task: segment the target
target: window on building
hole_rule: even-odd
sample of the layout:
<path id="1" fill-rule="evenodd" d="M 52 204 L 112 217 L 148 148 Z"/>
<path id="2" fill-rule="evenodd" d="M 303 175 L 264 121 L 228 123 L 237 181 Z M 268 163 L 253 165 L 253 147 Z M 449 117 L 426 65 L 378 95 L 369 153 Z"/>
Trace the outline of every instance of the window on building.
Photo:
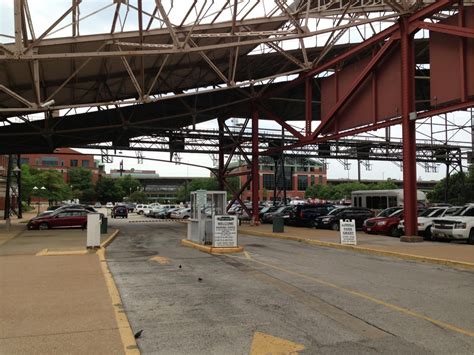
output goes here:
<path id="1" fill-rule="evenodd" d="M 318 175 L 318 182 L 319 184 L 323 184 L 323 176 L 322 175 Z"/>
<path id="2" fill-rule="evenodd" d="M 89 160 L 82 160 L 82 167 L 89 167 Z"/>
<path id="3" fill-rule="evenodd" d="M 20 158 L 20 165 L 27 164 L 25 165 L 29 165 L 29 158 Z"/>
<path id="4" fill-rule="evenodd" d="M 44 166 L 58 166 L 58 158 L 56 157 L 43 157 L 41 161 L 41 165 Z"/>
<path id="5" fill-rule="evenodd" d="M 274 182 L 274 175 L 272 174 L 263 174 L 263 188 L 269 190 L 273 190 L 275 185 Z"/>
<path id="6" fill-rule="evenodd" d="M 298 175 L 298 191 L 306 191 L 306 190 L 308 186 L 308 179 L 306 175 Z"/>
<path id="7" fill-rule="evenodd" d="M 315 176 L 313 175 L 311 175 L 311 185 L 315 185 Z"/>
<path id="8" fill-rule="evenodd" d="M 72 159 L 71 158 L 70 165 L 72 167 L 77 167 L 78 165 L 78 160 Z"/>

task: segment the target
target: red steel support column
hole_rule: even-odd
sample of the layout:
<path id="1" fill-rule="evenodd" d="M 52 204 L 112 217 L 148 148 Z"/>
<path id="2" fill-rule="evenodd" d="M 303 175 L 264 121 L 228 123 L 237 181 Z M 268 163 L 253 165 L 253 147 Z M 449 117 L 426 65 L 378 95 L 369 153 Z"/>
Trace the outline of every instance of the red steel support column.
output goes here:
<path id="1" fill-rule="evenodd" d="M 255 110 L 252 114 L 252 219 L 254 224 L 257 225 L 259 224 L 259 165 L 259 160 L 258 123 L 259 120 L 258 111 Z"/>
<path id="2" fill-rule="evenodd" d="M 414 68 L 414 58 L 413 37 L 409 32 L 409 23 L 407 17 L 403 17 L 400 24 L 401 42 L 401 67 L 402 95 L 402 120 L 403 142 L 403 175 L 405 234 L 408 237 L 402 237 L 400 241 L 418 241 L 417 234 L 417 203 L 416 158 L 416 131 L 415 120 L 410 120 L 410 114 L 416 110 L 415 106 L 414 87 L 415 83 Z"/>
<path id="3" fill-rule="evenodd" d="M 225 186 L 223 179 L 225 174 L 224 157 L 223 147 L 224 141 L 224 127 L 223 123 L 221 119 L 218 120 L 219 134 L 219 148 L 218 169 L 218 180 L 219 188 L 220 190 L 224 190 Z"/>
<path id="4" fill-rule="evenodd" d="M 305 134 L 307 137 L 311 135 L 312 131 L 312 77 L 310 77 L 306 79 L 305 84 Z"/>

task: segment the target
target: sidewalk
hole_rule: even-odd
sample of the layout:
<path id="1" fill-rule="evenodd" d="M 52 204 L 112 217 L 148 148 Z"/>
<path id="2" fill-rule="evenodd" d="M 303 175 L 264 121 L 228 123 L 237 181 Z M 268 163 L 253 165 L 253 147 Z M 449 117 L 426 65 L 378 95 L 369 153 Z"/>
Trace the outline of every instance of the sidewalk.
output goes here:
<path id="1" fill-rule="evenodd" d="M 272 233 L 272 224 L 263 224 L 259 226 L 243 226 L 239 227 L 239 234 L 245 234 L 266 237 L 272 237 L 306 242 L 322 246 L 350 249 L 356 251 L 381 255 L 392 256 L 401 258 L 446 265 L 457 266 L 465 268 L 474 269 L 474 245 L 468 245 L 464 242 L 454 243 L 438 242 L 402 243 L 398 238 L 376 235 L 370 235 L 361 231 L 357 231 L 357 246 L 342 246 L 340 243 L 340 234 L 336 231 L 310 228 L 285 226 L 285 233 Z"/>
<path id="2" fill-rule="evenodd" d="M 27 231 L 25 225 L 13 220 L 10 232 L 5 231 L 4 224 L 0 226 L 0 353 L 27 353 L 48 354 L 57 353 L 86 354 L 125 353 L 121 335 L 122 329 L 118 325 L 115 308 L 121 306 L 120 301 L 112 300 L 109 288 L 110 281 L 103 269 L 103 264 L 95 252 L 89 252 L 82 255 L 39 256 L 38 252 L 45 249 L 69 252 L 78 250 L 85 251 L 85 231 L 73 230 Z M 109 237 L 114 230 L 102 238 Z"/>

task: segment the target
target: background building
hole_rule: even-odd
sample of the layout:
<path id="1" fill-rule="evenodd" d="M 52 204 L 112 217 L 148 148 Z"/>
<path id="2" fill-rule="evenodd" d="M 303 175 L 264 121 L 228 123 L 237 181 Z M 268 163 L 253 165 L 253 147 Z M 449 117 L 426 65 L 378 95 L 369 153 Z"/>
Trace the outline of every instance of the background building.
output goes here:
<path id="1" fill-rule="evenodd" d="M 177 192 L 181 187 L 186 185 L 192 180 L 197 178 L 191 177 L 160 177 L 158 173 L 154 170 L 141 170 L 132 169 L 128 170 L 112 170 L 108 176 L 114 179 L 124 176 L 129 175 L 139 181 L 143 191 L 151 201 L 166 202 L 175 202 L 177 198 Z"/>
<path id="2" fill-rule="evenodd" d="M 277 188 L 277 199 L 282 197 L 281 191 L 286 187 L 286 198 L 303 199 L 308 186 L 320 184 L 327 184 L 327 174 L 326 169 L 323 164 L 314 159 L 304 158 L 285 158 L 283 164 L 277 160 L 277 165 L 271 157 L 260 157 L 259 162 L 259 201 L 273 200 L 276 184 Z M 251 183 L 241 195 L 243 200 L 251 200 L 252 193 L 251 190 Z M 250 170 L 250 167 L 234 162 L 235 167 L 234 172 L 241 172 Z M 239 176 L 240 186 L 243 186 L 247 181 L 247 175 Z M 282 172 L 284 167 L 284 180 Z"/>
<path id="3" fill-rule="evenodd" d="M 68 173 L 70 169 L 81 167 L 92 171 L 92 181 L 96 183 L 103 167 L 97 160 L 95 160 L 93 155 L 87 154 L 83 154 L 71 148 L 57 148 L 54 153 L 44 154 L 27 154 L 21 155 L 21 165 L 25 164 L 33 168 L 40 169 L 59 170 L 63 175 L 64 181 L 68 182 L 69 178 Z"/>

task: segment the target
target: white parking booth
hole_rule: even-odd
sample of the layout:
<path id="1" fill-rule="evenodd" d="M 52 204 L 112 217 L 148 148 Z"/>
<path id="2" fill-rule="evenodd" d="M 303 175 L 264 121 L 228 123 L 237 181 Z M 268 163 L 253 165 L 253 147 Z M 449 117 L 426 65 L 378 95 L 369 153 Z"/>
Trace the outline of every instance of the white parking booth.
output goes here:
<path id="1" fill-rule="evenodd" d="M 87 216 L 87 248 L 99 248 L 100 246 L 100 239 L 101 215 L 98 213 L 88 213 Z"/>
<path id="2" fill-rule="evenodd" d="M 244 249 L 238 246 L 237 235 L 237 217 L 226 214 L 227 191 L 213 191 L 199 190 L 191 192 L 191 215 L 188 221 L 187 239 L 182 241 L 183 245 L 194 247 L 203 251 L 214 253 L 233 252 L 238 252 Z"/>

